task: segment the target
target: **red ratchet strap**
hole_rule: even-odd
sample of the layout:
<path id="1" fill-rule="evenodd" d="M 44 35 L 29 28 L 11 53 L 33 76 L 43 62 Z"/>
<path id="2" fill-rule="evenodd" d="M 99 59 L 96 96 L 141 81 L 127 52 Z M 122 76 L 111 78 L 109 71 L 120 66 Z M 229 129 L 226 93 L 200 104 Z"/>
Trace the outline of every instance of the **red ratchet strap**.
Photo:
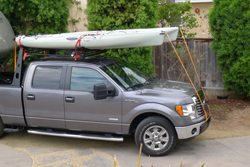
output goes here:
<path id="1" fill-rule="evenodd" d="M 77 58 L 80 58 L 80 56 L 81 55 L 77 54 L 77 47 L 79 47 L 83 52 L 83 48 L 81 46 L 81 39 L 86 36 L 93 36 L 96 34 L 83 34 L 85 35 L 81 35 L 78 39 L 75 46 L 75 53 L 74 60 L 76 61 Z M 98 35 L 98 32 L 97 33 Z"/>
<path id="2" fill-rule="evenodd" d="M 24 54 L 23 60 L 24 62 L 27 56 L 27 52 L 25 52 L 24 48 L 21 44 L 21 37 L 26 35 L 23 35 L 19 37 L 18 43 L 18 47 L 22 50 Z"/>
<path id="3" fill-rule="evenodd" d="M 75 55 L 74 57 L 74 61 L 78 60 L 76 59 L 81 57 L 79 56 L 81 55 Z"/>

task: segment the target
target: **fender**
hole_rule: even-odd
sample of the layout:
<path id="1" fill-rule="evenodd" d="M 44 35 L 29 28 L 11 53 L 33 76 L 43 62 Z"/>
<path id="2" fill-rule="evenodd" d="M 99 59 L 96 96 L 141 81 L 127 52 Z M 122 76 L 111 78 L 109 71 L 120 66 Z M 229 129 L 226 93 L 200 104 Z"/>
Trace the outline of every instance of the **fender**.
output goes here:
<path id="1" fill-rule="evenodd" d="M 142 114 L 149 113 L 156 113 L 168 118 L 174 125 L 175 126 L 179 125 L 181 123 L 178 121 L 183 121 L 180 116 L 177 112 L 164 105 L 156 103 L 146 103 L 139 105 L 134 108 L 128 112 L 123 114 L 123 123 L 126 124 L 131 124 L 132 121 L 138 116 Z"/>

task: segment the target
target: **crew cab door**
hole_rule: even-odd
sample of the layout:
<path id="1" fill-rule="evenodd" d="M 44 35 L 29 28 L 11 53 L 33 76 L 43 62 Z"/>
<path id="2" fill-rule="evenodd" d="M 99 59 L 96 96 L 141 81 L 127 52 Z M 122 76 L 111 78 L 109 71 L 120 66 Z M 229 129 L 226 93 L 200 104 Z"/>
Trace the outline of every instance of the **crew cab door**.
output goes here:
<path id="1" fill-rule="evenodd" d="M 63 129 L 65 128 L 64 113 L 64 101 L 63 97 L 64 87 L 64 79 L 66 72 L 66 67 L 58 65 L 46 65 L 48 64 L 40 65 L 32 64 L 29 68 L 28 72 L 27 72 L 24 84 L 24 88 L 23 97 L 25 112 L 26 119 L 29 126 L 38 127 L 43 127 L 58 128 Z"/>
<path id="2" fill-rule="evenodd" d="M 116 88 L 116 96 L 112 97 L 108 97 L 102 100 L 95 100 L 93 94 L 93 88 L 95 84 L 104 83 L 109 87 L 115 87 L 108 80 L 105 75 L 100 69 L 96 67 L 78 66 L 68 66 L 67 73 L 65 95 L 64 93 L 65 111 L 65 118 L 66 128 L 72 130 L 97 131 L 101 132 L 120 133 L 121 131 L 121 120 L 122 116 L 121 107 L 121 95 Z"/>

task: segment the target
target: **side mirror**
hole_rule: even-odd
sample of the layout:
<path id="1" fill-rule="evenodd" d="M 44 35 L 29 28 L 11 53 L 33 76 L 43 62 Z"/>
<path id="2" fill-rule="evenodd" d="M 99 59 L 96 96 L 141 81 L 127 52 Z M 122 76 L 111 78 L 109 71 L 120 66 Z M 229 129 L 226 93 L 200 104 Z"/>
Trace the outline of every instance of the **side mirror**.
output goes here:
<path id="1" fill-rule="evenodd" d="M 115 89 L 114 87 L 108 88 L 107 88 L 106 84 L 102 83 L 98 84 L 95 84 L 94 87 L 94 99 L 96 100 L 107 99 L 105 98 L 115 96 Z"/>

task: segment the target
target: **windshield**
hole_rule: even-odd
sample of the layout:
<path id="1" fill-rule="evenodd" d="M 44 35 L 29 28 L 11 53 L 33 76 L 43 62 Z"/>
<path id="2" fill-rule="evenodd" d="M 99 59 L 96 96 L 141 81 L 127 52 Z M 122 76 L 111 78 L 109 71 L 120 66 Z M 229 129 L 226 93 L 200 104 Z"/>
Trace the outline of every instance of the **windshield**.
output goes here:
<path id="1" fill-rule="evenodd" d="M 149 77 L 141 71 L 138 69 L 124 62 L 115 62 L 108 65 L 104 65 L 104 66 L 100 68 L 106 73 L 118 84 L 122 87 L 127 90 L 131 90 L 139 88 L 143 86 L 149 79 Z"/>

